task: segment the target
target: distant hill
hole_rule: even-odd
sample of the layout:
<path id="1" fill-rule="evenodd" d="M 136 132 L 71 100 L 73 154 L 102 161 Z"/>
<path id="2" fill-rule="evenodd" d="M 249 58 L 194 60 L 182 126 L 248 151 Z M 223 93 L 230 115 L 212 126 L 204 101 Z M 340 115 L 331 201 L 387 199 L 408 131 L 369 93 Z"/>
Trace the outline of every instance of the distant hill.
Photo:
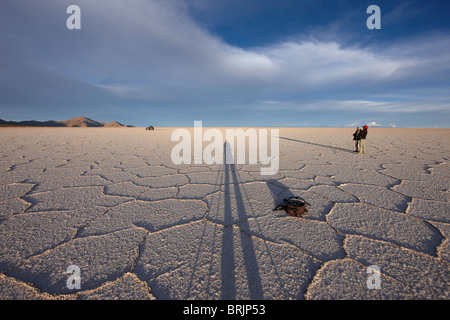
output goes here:
<path id="1" fill-rule="evenodd" d="M 7 121 L 0 119 L 0 126 L 28 126 L 51 127 L 134 127 L 129 125 L 124 125 L 116 121 L 109 123 L 100 122 L 84 117 L 80 116 L 72 119 L 60 121 L 51 120 L 47 121 L 37 121 L 33 120 L 23 121 L 15 122 L 17 121 Z"/>

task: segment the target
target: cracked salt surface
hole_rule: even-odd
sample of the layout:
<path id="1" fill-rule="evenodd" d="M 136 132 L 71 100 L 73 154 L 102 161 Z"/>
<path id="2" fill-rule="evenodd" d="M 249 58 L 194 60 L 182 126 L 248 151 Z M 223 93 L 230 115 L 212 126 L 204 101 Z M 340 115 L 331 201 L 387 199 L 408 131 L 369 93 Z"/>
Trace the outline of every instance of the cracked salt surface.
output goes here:
<path id="1" fill-rule="evenodd" d="M 449 193 L 450 129 L 370 129 L 367 143 L 368 155 L 353 154 L 352 129 L 280 129 L 280 165 L 278 173 L 272 176 L 260 176 L 260 165 L 174 165 L 169 155 L 175 143 L 170 141 L 171 128 L 162 128 L 149 132 L 141 128 L 0 128 L 2 137 L 0 163 L 0 299 L 450 299 L 450 210 Z M 293 218 L 272 209 L 284 199 L 294 195 L 302 197 L 312 205 L 302 218 Z M 81 289 L 68 289 L 66 268 L 76 264 L 81 270 Z M 381 270 L 381 289 L 367 289 L 367 268 L 376 264 Z"/>

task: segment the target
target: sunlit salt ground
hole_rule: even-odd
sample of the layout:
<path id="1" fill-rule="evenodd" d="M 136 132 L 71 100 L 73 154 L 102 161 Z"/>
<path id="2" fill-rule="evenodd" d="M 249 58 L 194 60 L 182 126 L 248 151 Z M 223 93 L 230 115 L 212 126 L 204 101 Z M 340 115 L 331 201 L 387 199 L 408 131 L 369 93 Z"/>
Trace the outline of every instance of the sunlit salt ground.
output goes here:
<path id="1" fill-rule="evenodd" d="M 450 129 L 369 129 L 366 155 L 354 154 L 353 129 L 279 129 L 280 162 L 278 173 L 269 177 L 260 175 L 261 164 L 243 165 L 174 165 L 171 159 L 171 150 L 177 143 L 170 140 L 173 128 L 157 128 L 154 132 L 135 128 L 0 128 L 0 299 L 384 299 L 450 299 L 450 206 L 449 202 L 450 154 Z M 273 208 L 291 195 L 302 196 L 312 205 L 302 218 L 289 217 Z M 380 267 L 380 289 L 369 289 L 367 283 L 371 264 Z M 79 289 L 69 286 L 71 274 L 66 271 L 72 264 L 79 267 Z"/>

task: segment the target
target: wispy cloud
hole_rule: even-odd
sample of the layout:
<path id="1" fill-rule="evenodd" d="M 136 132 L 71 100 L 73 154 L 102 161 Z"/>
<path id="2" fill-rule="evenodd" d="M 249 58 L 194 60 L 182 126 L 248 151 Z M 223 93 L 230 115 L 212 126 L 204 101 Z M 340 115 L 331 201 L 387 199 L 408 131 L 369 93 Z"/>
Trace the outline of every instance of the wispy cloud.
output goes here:
<path id="1" fill-rule="evenodd" d="M 186 2 L 172 0 L 96 1 L 78 0 L 77 4 L 82 8 L 82 29 L 74 33 L 65 29 L 65 9 L 71 1 L 41 0 L 38 6 L 33 0 L 19 2 L 8 1 L 0 14 L 1 28 L 0 40 L 8 48 L 0 58 L 0 64 L 11 66 L 0 74 L 0 109 L 10 105 L 29 109 L 39 101 L 40 106 L 51 105 L 52 112 L 63 106 L 83 105 L 87 109 L 107 105 L 125 108 L 124 114 L 134 109 L 155 114 L 155 108 L 161 106 L 184 119 L 197 113 L 229 116 L 221 107 L 232 104 L 240 106 L 241 115 L 251 114 L 256 109 L 262 111 L 292 110 L 312 113 L 317 111 L 395 113 L 443 112 L 448 109 L 450 98 L 446 89 L 450 65 L 450 37 L 442 34 L 432 34 L 425 38 L 410 38 L 398 43 L 386 45 L 380 48 L 343 45 L 338 40 L 320 40 L 313 38 L 286 41 L 245 49 L 227 43 L 207 30 L 190 16 Z M 440 95 L 430 97 L 419 93 L 431 88 Z M 17 17 L 20 13 L 27 17 L 27 23 L 17 23 Z M 399 10 L 391 12 L 391 20 L 398 14 Z M 197 6 L 206 5 L 203 1 L 197 1 Z M 378 96 L 395 98 L 379 100 Z M 411 8 L 404 3 L 402 7 Z"/>
<path id="2" fill-rule="evenodd" d="M 424 13 L 424 7 L 419 5 L 417 0 L 410 0 L 406 1 L 403 1 L 397 4 L 395 8 L 391 11 L 386 14 L 383 14 L 383 23 L 390 25 L 394 24 L 403 23 L 412 19 Z"/>

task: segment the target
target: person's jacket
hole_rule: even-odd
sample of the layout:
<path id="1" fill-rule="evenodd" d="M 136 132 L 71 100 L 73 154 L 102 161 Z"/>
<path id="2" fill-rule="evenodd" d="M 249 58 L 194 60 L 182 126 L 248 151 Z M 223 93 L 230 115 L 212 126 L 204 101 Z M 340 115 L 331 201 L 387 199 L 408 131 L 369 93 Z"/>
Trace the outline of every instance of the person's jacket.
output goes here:
<path id="1" fill-rule="evenodd" d="M 367 129 L 364 129 L 360 132 L 359 137 L 361 139 L 366 139 L 366 138 L 368 131 Z"/>
<path id="2" fill-rule="evenodd" d="M 354 138 L 353 140 L 360 140 L 360 132 L 362 131 L 357 131 L 353 134 Z"/>

